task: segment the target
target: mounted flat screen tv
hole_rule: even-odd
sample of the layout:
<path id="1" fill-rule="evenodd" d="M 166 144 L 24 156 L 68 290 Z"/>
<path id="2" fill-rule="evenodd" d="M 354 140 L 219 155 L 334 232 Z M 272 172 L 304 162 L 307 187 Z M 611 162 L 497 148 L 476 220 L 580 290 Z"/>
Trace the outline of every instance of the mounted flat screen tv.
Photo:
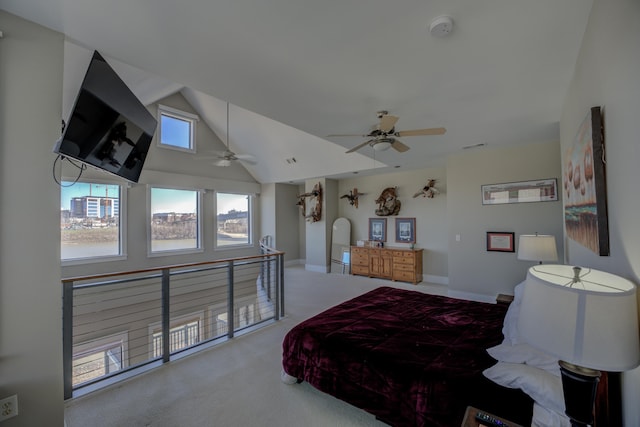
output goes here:
<path id="1" fill-rule="evenodd" d="M 138 182 L 157 124 L 156 119 L 138 99 L 97 51 L 93 55 L 62 136 L 56 144 L 54 151 L 64 157 L 68 157 L 109 172 L 132 182 Z"/>

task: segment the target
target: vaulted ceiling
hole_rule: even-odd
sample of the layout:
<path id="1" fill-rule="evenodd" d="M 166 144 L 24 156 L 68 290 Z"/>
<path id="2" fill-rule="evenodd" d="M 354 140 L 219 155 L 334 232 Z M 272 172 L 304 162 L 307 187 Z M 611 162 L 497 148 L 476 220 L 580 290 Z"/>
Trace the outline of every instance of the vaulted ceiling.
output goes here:
<path id="1" fill-rule="evenodd" d="M 259 183 L 292 182 L 323 176 L 336 177 L 430 167 L 444 167 L 446 156 L 479 144 L 494 147 L 558 140 L 561 112 L 593 1 L 589 0 L 398 0 L 393 2 L 377 0 L 316 1 L 287 0 L 0 0 L 0 8 L 65 34 L 70 43 L 103 54 L 142 101 L 148 104 L 180 90 L 222 141 L 226 141 L 226 102 L 231 103 L 229 144 L 235 153 L 256 155 L 259 164 L 246 167 Z M 413 136 L 400 138 L 411 150 L 401 154 L 392 149 L 380 153 L 367 146 L 355 153 L 344 152 L 367 140 L 360 136 L 335 138 L 328 134 L 367 134 L 378 121 L 375 113 L 381 109 L 399 117 L 396 130 L 445 127 L 446 134 L 438 136 Z M 453 18 L 453 30 L 441 39 L 430 34 L 430 23 L 442 14 Z M 86 64 L 70 53 L 64 62 L 69 74 L 84 73 Z M 65 85 L 67 105 L 75 95 L 73 85 Z M 284 160 L 295 157 L 293 166 Z"/>

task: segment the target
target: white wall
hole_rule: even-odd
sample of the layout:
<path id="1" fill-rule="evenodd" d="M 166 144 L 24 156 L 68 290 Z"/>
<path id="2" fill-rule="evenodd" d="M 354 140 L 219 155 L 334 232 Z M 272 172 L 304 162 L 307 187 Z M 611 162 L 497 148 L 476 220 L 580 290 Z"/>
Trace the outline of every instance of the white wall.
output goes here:
<path id="1" fill-rule="evenodd" d="M 465 294 L 483 294 L 492 296 L 501 293 L 513 294 L 513 288 L 525 278 L 527 269 L 535 263 L 517 260 L 517 253 L 490 252 L 486 251 L 486 232 L 491 231 L 515 232 L 516 252 L 518 235 L 535 233 L 556 235 L 559 255 L 563 253 L 562 238 L 562 201 L 490 205 L 482 205 L 481 185 L 530 180 L 556 178 L 559 186 L 561 174 L 559 150 L 559 142 L 548 143 L 532 144 L 510 148 L 489 148 L 464 152 L 449 158 L 447 164 L 447 213 L 449 224 L 449 287 L 461 296 Z M 460 242 L 456 241 L 456 235 L 460 235 Z"/>
<path id="2" fill-rule="evenodd" d="M 51 177 L 53 159 L 52 148 L 61 131 L 63 51 L 63 36 L 0 11 L 0 29 L 5 35 L 0 41 L 0 216 L 1 251 L 0 262 L 0 399 L 18 393 L 20 415 L 3 423 L 3 427 L 22 426 L 61 426 L 63 422 L 62 350 L 59 218 L 59 189 Z"/>
<path id="3" fill-rule="evenodd" d="M 595 268 L 623 276 L 638 284 L 640 280 L 640 227 L 638 221 L 640 202 L 638 195 L 640 152 L 640 24 L 640 3 L 636 0 L 596 0 L 593 6 L 572 82 L 564 107 L 561 124 L 561 139 L 562 153 L 573 144 L 577 128 L 592 106 L 601 106 L 603 110 L 605 134 L 607 194 L 610 241 L 610 257 L 601 257 L 567 238 L 567 263 Z M 640 368 L 623 375 L 623 405 L 625 426 L 640 426 Z"/>

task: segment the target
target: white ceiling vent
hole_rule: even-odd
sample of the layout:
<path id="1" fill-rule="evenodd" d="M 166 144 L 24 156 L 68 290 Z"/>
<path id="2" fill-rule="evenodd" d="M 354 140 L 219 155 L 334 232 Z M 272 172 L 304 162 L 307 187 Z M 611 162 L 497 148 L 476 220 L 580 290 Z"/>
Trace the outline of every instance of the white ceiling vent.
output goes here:
<path id="1" fill-rule="evenodd" d="M 430 32 L 432 36 L 442 38 L 440 37 L 445 37 L 450 34 L 453 28 L 453 20 L 451 17 L 443 15 L 436 18 L 431 22 L 430 27 Z"/>

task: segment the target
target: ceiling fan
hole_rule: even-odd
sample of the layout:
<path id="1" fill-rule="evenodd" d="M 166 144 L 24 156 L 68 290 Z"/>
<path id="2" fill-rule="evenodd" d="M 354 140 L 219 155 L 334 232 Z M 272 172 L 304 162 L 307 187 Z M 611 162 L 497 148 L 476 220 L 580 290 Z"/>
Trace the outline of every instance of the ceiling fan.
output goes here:
<path id="1" fill-rule="evenodd" d="M 395 137 L 434 135 L 441 135 L 446 132 L 446 128 L 433 128 L 398 131 L 395 130 L 395 125 L 399 118 L 388 114 L 388 111 L 383 110 L 377 112 L 377 117 L 379 118 L 379 122 L 370 133 L 364 135 L 356 134 L 339 134 L 327 135 L 327 137 L 343 137 L 360 136 L 370 139 L 345 152 L 350 153 L 356 151 L 365 146 L 369 145 L 377 151 L 383 151 L 392 148 L 399 152 L 407 152 L 410 148 Z"/>
<path id="2" fill-rule="evenodd" d="M 226 167 L 230 166 L 232 161 L 237 161 L 248 164 L 253 165 L 257 164 L 257 159 L 253 155 L 245 154 L 237 154 L 229 149 L 229 104 L 227 101 L 227 121 L 226 128 L 227 126 L 226 139 L 226 150 L 213 152 L 216 159 L 213 163 L 216 166 L 222 167 Z"/>

